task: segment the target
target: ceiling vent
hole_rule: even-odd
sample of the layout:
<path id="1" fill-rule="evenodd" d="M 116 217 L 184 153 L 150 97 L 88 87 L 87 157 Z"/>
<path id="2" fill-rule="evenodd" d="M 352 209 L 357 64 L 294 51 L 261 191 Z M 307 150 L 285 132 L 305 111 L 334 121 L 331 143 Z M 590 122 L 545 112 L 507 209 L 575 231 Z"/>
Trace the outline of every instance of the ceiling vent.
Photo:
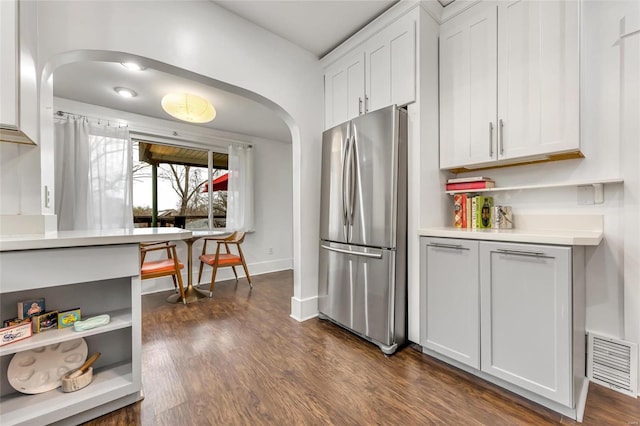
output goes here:
<path id="1" fill-rule="evenodd" d="M 638 344 L 611 338 L 591 333 L 588 333 L 588 356 L 587 373 L 589 380 L 593 382 L 630 396 L 636 398 L 638 394 Z"/>

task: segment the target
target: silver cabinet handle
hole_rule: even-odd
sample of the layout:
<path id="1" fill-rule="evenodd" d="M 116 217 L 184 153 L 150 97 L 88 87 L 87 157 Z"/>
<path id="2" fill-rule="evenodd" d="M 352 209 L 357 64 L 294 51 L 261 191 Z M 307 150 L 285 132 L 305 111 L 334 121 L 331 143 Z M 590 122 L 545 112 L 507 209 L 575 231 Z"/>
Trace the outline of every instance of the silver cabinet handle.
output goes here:
<path id="1" fill-rule="evenodd" d="M 359 111 L 359 115 L 362 115 L 363 113 L 362 106 L 363 108 L 363 102 L 362 97 L 359 97 L 358 99 L 359 105 L 358 109 Z"/>
<path id="2" fill-rule="evenodd" d="M 438 248 L 442 248 L 460 250 L 469 250 L 469 248 L 465 247 L 464 247 L 460 244 L 453 244 L 433 243 L 428 243 L 427 246 Z"/>
<path id="3" fill-rule="evenodd" d="M 519 250 L 505 249 L 498 249 L 496 250 L 502 254 L 508 254 L 524 256 L 531 256 L 538 257 L 543 256 L 546 254 L 544 252 L 534 251 Z"/>
<path id="4" fill-rule="evenodd" d="M 493 156 L 493 129 L 494 127 L 492 122 L 489 122 L 489 150 L 490 158 L 494 157 Z"/>
<path id="5" fill-rule="evenodd" d="M 503 130 L 504 124 L 502 119 L 500 119 L 499 122 L 499 135 L 500 155 L 503 155 L 504 153 L 504 135 Z"/>
<path id="6" fill-rule="evenodd" d="M 379 259 L 382 259 L 382 253 L 372 253 L 356 252 L 344 249 L 336 248 L 325 245 L 321 245 L 321 248 L 331 251 L 346 254 L 363 257 Z"/>
<path id="7" fill-rule="evenodd" d="M 369 110 L 369 99 L 368 95 L 365 95 L 365 100 L 364 104 L 365 108 L 365 112 L 366 114 Z"/>

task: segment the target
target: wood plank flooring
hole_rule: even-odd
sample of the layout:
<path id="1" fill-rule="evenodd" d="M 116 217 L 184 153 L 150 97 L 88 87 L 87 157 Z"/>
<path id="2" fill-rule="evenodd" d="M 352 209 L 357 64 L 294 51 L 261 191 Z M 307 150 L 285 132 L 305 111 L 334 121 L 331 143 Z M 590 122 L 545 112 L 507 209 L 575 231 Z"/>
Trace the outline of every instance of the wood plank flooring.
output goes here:
<path id="1" fill-rule="evenodd" d="M 300 323 L 289 317 L 293 280 L 291 270 L 254 277 L 254 288 L 251 292 L 245 280 L 216 283 L 214 298 L 186 305 L 167 304 L 165 300 L 169 292 L 143 296 L 143 376 L 145 400 L 86 423 L 92 425 L 364 425 L 376 424 L 395 425 L 524 425 L 577 424 L 571 420 L 420 353 L 414 345 L 406 347 L 391 357 L 384 356 L 377 347 L 328 322 L 316 319 Z M 584 425 L 640 425 L 640 401 L 591 383 L 584 421 Z"/>

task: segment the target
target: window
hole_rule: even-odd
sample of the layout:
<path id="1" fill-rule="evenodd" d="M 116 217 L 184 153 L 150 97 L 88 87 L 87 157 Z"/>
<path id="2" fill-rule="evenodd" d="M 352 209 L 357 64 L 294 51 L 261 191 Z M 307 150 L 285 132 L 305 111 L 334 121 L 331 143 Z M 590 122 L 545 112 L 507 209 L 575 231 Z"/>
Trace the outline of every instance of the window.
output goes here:
<path id="1" fill-rule="evenodd" d="M 212 152 L 211 176 L 213 183 L 211 192 L 208 187 L 209 169 L 209 151 L 200 149 L 154 143 L 141 140 L 134 140 L 133 151 L 133 206 L 134 223 L 136 227 L 163 226 L 173 226 L 188 229 L 206 229 L 226 226 L 226 177 L 228 162 L 228 154 Z"/>

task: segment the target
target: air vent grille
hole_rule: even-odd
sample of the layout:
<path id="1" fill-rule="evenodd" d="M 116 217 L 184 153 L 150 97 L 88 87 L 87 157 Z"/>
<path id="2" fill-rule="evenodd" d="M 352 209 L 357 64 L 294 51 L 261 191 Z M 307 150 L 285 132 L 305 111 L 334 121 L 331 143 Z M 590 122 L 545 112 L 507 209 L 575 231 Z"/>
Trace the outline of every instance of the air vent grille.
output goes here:
<path id="1" fill-rule="evenodd" d="M 636 397 L 638 393 L 638 348 L 637 344 L 594 334 L 589 332 L 588 343 L 588 376 L 589 380 L 630 396 Z"/>

